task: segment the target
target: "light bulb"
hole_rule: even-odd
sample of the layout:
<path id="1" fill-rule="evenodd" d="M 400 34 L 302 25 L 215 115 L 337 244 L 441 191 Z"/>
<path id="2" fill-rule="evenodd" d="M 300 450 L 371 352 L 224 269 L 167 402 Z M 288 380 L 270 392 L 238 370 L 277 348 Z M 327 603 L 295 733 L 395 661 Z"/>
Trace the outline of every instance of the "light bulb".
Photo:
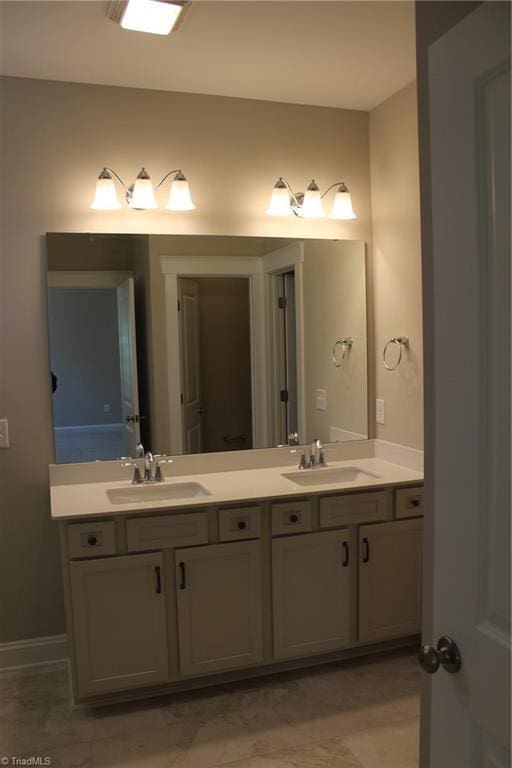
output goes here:
<path id="1" fill-rule="evenodd" d="M 266 213 L 271 216 L 288 216 L 291 214 L 290 199 L 289 191 L 285 182 L 282 178 L 279 178 L 273 189 L 270 201 Z"/>
<path id="2" fill-rule="evenodd" d="M 154 192 L 151 180 L 145 168 L 142 168 L 137 177 L 129 196 L 129 207 L 137 209 L 154 209 L 158 207 L 154 194 Z"/>
<path id="3" fill-rule="evenodd" d="M 178 171 L 171 185 L 168 201 L 165 207 L 169 210 L 181 211 L 194 210 L 196 207 L 191 198 L 188 181 L 181 171 Z"/>
<path id="4" fill-rule="evenodd" d="M 177 22 L 179 17 L 183 11 L 183 6 L 180 4 L 168 2 L 161 0 L 129 0 L 124 11 L 120 24 L 125 29 L 163 35 L 169 34 Z"/>
<path id="5" fill-rule="evenodd" d="M 90 208 L 97 210 L 116 210 L 122 208 L 116 192 L 114 179 L 107 169 L 104 167 L 97 180 L 96 186 L 95 196 Z"/>
<path id="6" fill-rule="evenodd" d="M 343 182 L 339 187 L 334 197 L 333 204 L 329 217 L 332 219 L 345 220 L 355 219 L 357 217 L 353 210 L 350 192 Z"/>
<path id="7" fill-rule="evenodd" d="M 324 218 L 326 215 L 323 206 L 320 191 L 315 181 L 313 179 L 308 186 L 306 191 L 300 213 L 299 215 L 305 218 Z"/>

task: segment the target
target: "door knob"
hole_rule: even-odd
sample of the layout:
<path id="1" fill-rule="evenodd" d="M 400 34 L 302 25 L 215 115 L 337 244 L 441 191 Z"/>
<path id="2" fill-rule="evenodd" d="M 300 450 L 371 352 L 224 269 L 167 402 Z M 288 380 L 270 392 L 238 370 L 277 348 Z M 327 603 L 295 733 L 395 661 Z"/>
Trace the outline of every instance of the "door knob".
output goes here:
<path id="1" fill-rule="evenodd" d="M 424 671 L 430 674 L 436 673 L 441 665 L 443 666 L 446 671 L 453 674 L 460 670 L 462 663 L 462 658 L 459 650 L 455 642 L 449 636 L 442 636 L 437 643 L 437 648 L 429 644 L 424 645 L 419 652 L 419 662 Z"/>

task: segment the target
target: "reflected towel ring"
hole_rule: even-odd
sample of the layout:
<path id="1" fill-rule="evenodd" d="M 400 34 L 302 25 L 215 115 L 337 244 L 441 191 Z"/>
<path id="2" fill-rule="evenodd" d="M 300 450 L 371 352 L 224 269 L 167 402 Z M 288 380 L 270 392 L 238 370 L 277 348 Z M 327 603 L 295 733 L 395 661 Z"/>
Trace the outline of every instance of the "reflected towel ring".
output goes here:
<path id="1" fill-rule="evenodd" d="M 383 360 L 385 368 L 389 371 L 393 371 L 399 366 L 402 359 L 402 352 L 404 347 L 408 349 L 410 342 L 409 337 L 405 336 L 400 337 L 394 337 L 388 340 L 384 348 L 383 353 Z M 389 366 L 386 360 L 386 355 L 388 348 L 390 344 L 395 344 L 399 346 L 399 355 L 397 360 L 394 366 Z"/>
<path id="2" fill-rule="evenodd" d="M 343 339 L 337 339 L 333 347 L 332 356 L 332 361 L 335 367 L 339 368 L 345 360 L 348 353 L 353 346 L 354 340 L 351 336 Z M 338 361 L 337 354 L 337 349 L 338 345 L 342 347 L 341 356 Z"/>

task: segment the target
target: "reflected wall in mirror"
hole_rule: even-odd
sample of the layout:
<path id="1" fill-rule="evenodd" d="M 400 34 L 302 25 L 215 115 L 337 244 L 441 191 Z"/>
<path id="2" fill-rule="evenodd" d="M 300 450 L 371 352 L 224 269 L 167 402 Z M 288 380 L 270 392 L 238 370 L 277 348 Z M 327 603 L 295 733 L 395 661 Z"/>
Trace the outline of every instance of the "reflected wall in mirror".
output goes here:
<path id="1" fill-rule="evenodd" d="M 161 235 L 98 235 L 47 234 L 48 305 L 55 450 L 57 463 L 114 459 L 136 455 L 139 443 L 161 455 L 265 448 L 288 443 L 296 433 L 301 444 L 318 437 L 324 443 L 368 438 L 365 245 L 360 241 L 296 240 L 280 238 Z"/>

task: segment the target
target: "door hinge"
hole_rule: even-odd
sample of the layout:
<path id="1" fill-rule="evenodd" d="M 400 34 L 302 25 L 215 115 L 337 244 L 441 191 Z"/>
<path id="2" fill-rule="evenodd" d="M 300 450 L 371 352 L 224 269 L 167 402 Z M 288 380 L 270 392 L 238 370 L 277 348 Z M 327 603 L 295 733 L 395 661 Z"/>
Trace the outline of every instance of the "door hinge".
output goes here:
<path id="1" fill-rule="evenodd" d="M 278 298 L 278 307 L 281 309 L 286 309 L 287 307 L 287 300 L 286 296 L 282 296 Z"/>
<path id="2" fill-rule="evenodd" d="M 181 309 L 181 303 L 179 299 L 178 299 L 177 304 L 177 308 L 179 312 Z"/>
<path id="3" fill-rule="evenodd" d="M 286 403 L 287 403 L 289 399 L 288 390 L 285 389 L 280 391 L 280 398 L 281 402 Z"/>
<path id="4" fill-rule="evenodd" d="M 182 392 L 180 395 L 181 406 L 182 404 L 183 406 L 184 401 L 184 397 Z"/>

